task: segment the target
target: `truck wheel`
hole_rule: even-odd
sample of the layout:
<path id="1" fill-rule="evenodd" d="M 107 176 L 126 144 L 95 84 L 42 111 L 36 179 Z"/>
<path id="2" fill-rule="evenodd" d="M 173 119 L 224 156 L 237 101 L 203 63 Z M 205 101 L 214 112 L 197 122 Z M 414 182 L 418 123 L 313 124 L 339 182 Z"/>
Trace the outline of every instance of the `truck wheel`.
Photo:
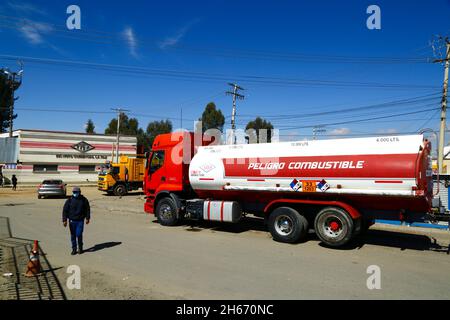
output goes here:
<path id="1" fill-rule="evenodd" d="M 354 221 L 354 235 L 357 236 L 365 235 L 372 224 L 373 224 L 373 220 L 369 220 L 361 217 L 361 218 L 358 219 Z"/>
<path id="2" fill-rule="evenodd" d="M 113 191 L 116 196 L 124 196 L 127 192 L 127 190 L 125 186 L 121 184 L 120 184 L 116 186 L 115 186 Z"/>
<path id="3" fill-rule="evenodd" d="M 161 199 L 158 203 L 156 209 L 156 213 L 158 221 L 161 225 L 168 226 L 173 226 L 177 224 L 179 219 L 178 218 L 178 208 L 175 202 L 172 198 L 168 197 Z"/>
<path id="4" fill-rule="evenodd" d="M 305 238 L 308 232 L 308 222 L 305 217 L 295 210 L 291 208 L 287 207 L 281 207 L 274 210 L 270 215 L 268 221 L 269 229 L 272 236 L 275 241 L 289 243 L 295 243 Z"/>
<path id="5" fill-rule="evenodd" d="M 315 218 L 315 231 L 320 240 L 325 244 L 331 247 L 339 247 L 344 245 L 352 239 L 354 228 L 353 220 L 345 210 L 334 207 L 327 207 L 320 211 Z"/>
<path id="6" fill-rule="evenodd" d="M 40 195 L 38 195 L 38 199 L 41 199 L 43 197 Z"/>

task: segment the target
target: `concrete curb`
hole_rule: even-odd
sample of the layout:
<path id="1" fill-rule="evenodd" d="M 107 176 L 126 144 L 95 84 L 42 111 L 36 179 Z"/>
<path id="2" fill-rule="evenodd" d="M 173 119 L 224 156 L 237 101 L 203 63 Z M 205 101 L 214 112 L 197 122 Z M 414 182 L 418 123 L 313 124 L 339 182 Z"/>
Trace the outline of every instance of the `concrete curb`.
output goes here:
<path id="1" fill-rule="evenodd" d="M 409 228 L 412 227 L 423 228 L 430 229 L 428 228 L 434 229 L 445 230 L 449 231 L 449 223 L 445 222 L 441 222 L 436 224 L 424 222 L 416 222 L 410 223 L 398 221 L 387 220 L 383 220 L 379 219 L 380 220 L 375 220 L 375 222 L 380 224 L 397 226 L 401 226 Z"/>
<path id="2" fill-rule="evenodd" d="M 415 234 L 424 235 L 422 234 L 450 237 L 450 231 L 443 229 L 428 228 L 422 227 L 417 227 L 405 225 L 399 225 L 379 223 L 375 223 L 374 225 L 370 227 L 370 231 L 371 230 L 397 231 L 402 233 Z"/>

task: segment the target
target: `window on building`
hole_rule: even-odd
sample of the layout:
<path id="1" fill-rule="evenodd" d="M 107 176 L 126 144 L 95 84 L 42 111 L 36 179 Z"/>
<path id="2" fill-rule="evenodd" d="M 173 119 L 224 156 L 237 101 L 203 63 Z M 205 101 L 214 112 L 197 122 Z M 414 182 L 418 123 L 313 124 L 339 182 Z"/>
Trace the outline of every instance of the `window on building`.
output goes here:
<path id="1" fill-rule="evenodd" d="M 80 165 L 79 168 L 79 173 L 95 173 L 96 171 L 96 166 L 94 165 Z"/>
<path id="2" fill-rule="evenodd" d="M 57 173 L 58 171 L 58 167 L 57 165 L 53 165 L 43 164 L 41 165 L 33 165 L 33 172 L 36 173 Z"/>

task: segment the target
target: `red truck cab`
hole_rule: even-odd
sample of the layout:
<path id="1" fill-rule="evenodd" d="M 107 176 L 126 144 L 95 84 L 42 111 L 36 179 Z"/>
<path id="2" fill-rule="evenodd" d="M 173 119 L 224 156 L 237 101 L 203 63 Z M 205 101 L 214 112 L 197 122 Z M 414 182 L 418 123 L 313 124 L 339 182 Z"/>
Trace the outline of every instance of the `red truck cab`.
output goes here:
<path id="1" fill-rule="evenodd" d="M 181 131 L 177 132 L 158 135 L 155 139 L 152 145 L 152 149 L 147 160 L 144 182 L 144 190 L 146 197 L 146 201 L 144 207 L 144 211 L 148 213 L 154 213 L 155 205 L 160 197 L 176 194 L 187 197 L 193 194 L 189 181 L 189 164 L 196 151 L 197 146 L 207 145 L 212 142 L 202 137 L 201 133 L 197 135 L 192 132 Z"/>

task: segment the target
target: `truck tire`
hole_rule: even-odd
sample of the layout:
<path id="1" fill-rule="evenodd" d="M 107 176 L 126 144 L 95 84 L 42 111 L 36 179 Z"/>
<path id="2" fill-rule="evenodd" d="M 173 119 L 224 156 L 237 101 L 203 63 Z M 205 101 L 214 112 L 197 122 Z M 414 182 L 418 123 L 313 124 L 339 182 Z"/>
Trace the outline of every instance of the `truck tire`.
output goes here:
<path id="1" fill-rule="evenodd" d="M 274 240 L 279 242 L 290 243 L 295 243 L 306 238 L 308 231 L 308 222 L 304 216 L 303 216 L 297 211 L 289 207 L 281 207 L 274 210 L 270 215 L 268 220 L 268 224 L 270 232 Z"/>
<path id="2" fill-rule="evenodd" d="M 326 207 L 318 213 L 315 219 L 315 231 L 320 240 L 326 245 L 332 247 L 339 247 L 345 245 L 351 240 L 354 233 L 354 225 L 353 220 L 349 214 L 343 209 L 335 207 Z"/>
<path id="3" fill-rule="evenodd" d="M 160 200 L 159 199 L 156 209 L 156 213 L 157 219 L 159 223 L 160 224 L 164 226 L 175 226 L 178 222 L 179 221 L 178 214 L 178 207 L 175 201 L 170 197 L 166 197 Z"/>
<path id="4" fill-rule="evenodd" d="M 114 195 L 119 196 L 123 196 L 127 194 L 127 190 L 125 186 L 126 185 L 120 184 L 119 184 L 115 186 L 113 190 Z"/>
<path id="5" fill-rule="evenodd" d="M 373 220 L 369 220 L 362 217 L 354 221 L 354 235 L 357 236 L 361 236 L 365 235 L 370 227 L 374 223 Z"/>

